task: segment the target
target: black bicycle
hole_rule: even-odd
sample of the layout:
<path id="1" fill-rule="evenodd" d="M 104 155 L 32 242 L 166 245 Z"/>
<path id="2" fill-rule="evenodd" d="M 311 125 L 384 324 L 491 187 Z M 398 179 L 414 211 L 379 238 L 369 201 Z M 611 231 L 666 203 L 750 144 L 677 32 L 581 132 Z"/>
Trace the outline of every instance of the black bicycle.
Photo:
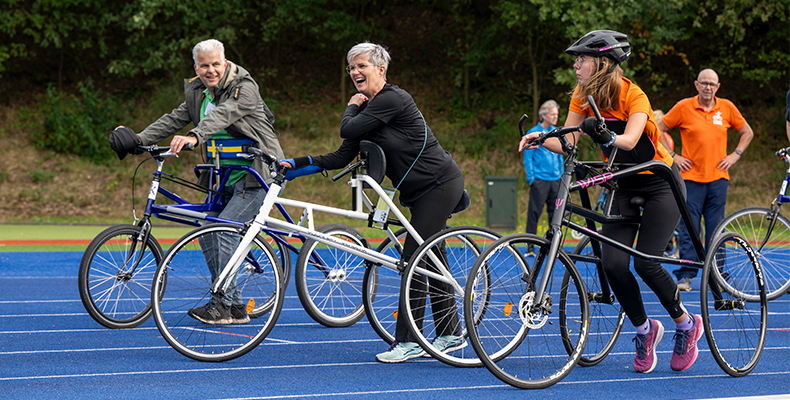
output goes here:
<path id="1" fill-rule="evenodd" d="M 469 338 L 480 360 L 499 379 L 515 387 L 527 389 L 545 388 L 562 380 L 579 363 L 593 365 L 603 359 L 614 346 L 625 319 L 611 291 L 600 260 L 602 243 L 637 257 L 663 263 L 702 268 L 701 312 L 707 341 L 711 352 L 722 369 L 731 376 L 743 376 L 752 371 L 760 358 L 765 342 L 767 323 L 766 289 L 757 256 L 747 241 L 739 235 L 729 232 L 721 234 L 714 239 L 707 254 L 694 231 L 691 236 L 701 262 L 645 254 L 599 233 L 596 224 L 617 223 L 641 224 L 640 218 L 596 212 L 591 208 L 589 188 L 648 170 L 669 182 L 682 217 L 688 223 L 690 217 L 677 182 L 672 178 L 671 169 L 664 162 L 620 163 L 614 152 L 607 163 L 577 161 L 578 148 L 566 139 L 564 135 L 580 130 L 580 126 L 559 128 L 541 135 L 534 143 L 542 144 L 547 138 L 558 138 L 567 157 L 561 182 L 558 205 L 545 238 L 529 234 L 515 234 L 504 237 L 489 245 L 469 272 L 471 278 L 487 273 L 487 280 L 467 279 L 464 307 Z M 571 255 L 563 249 L 563 225 L 589 237 L 590 255 L 580 250 Z M 596 115 L 593 122 L 598 129 L 607 129 L 591 97 L 589 101 Z M 585 225 L 578 224 L 566 217 L 566 211 L 584 217 Z M 581 205 L 570 203 L 570 192 L 580 192 Z M 589 177 L 574 181 L 577 170 Z M 535 247 L 535 257 L 528 256 L 526 250 Z M 482 319 L 469 319 L 473 315 L 483 315 Z M 518 125 L 523 131 L 524 116 Z M 485 302 L 474 301 L 485 297 Z"/>

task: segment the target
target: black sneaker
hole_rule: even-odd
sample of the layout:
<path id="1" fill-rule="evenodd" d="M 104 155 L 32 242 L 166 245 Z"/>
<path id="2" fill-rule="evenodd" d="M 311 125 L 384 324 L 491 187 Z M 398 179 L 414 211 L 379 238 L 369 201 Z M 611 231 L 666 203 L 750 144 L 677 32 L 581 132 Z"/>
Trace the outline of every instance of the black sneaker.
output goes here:
<path id="1" fill-rule="evenodd" d="M 236 324 L 245 324 L 249 322 L 250 318 L 247 312 L 245 305 L 232 305 L 230 308 L 230 312 L 232 319 L 231 323 Z"/>
<path id="2" fill-rule="evenodd" d="M 206 324 L 228 324 L 232 323 L 233 317 L 232 319 L 230 308 L 212 298 L 207 304 L 201 307 L 188 310 L 188 315 Z"/>

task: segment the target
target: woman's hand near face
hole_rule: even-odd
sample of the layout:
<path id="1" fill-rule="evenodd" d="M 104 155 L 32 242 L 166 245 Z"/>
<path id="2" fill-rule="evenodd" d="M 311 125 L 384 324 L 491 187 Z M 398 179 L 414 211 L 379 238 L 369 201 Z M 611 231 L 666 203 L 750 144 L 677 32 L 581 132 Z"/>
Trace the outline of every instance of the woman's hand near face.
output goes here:
<path id="1" fill-rule="evenodd" d="M 352 96 L 347 105 L 351 105 L 354 104 L 358 106 L 361 106 L 364 102 L 368 101 L 368 97 L 361 93 L 357 93 Z"/>

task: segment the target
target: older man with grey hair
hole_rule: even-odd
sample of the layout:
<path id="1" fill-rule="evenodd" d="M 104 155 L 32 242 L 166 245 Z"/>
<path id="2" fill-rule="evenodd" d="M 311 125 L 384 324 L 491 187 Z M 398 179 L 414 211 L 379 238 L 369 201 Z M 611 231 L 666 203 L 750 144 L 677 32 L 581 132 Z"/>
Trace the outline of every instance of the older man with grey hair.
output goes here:
<path id="1" fill-rule="evenodd" d="M 528 208 L 527 214 L 526 233 L 536 234 L 539 217 L 545 203 L 549 221 L 553 215 L 561 177 L 563 172 L 563 157 L 542 147 L 523 151 L 523 164 L 526 175 L 526 179 L 530 185 Z M 539 110 L 539 123 L 527 132 L 546 132 L 554 129 L 559 117 L 559 104 L 553 100 L 548 100 L 542 104 Z M 527 254 L 534 254 L 534 250 L 530 247 Z"/>
<path id="2" fill-rule="evenodd" d="M 256 170 L 268 183 L 271 179 L 262 161 L 237 158 L 234 152 L 223 152 L 223 147 L 254 146 L 280 159 L 284 158 L 274 126 L 274 117 L 260 95 L 258 85 L 244 68 L 226 59 L 223 44 L 214 38 L 197 43 L 192 51 L 196 76 L 184 81 L 184 102 L 167 114 L 162 116 L 137 135 L 129 128 L 120 126 L 111 134 L 110 143 L 121 159 L 138 144 L 149 145 L 157 143 L 173 135 L 170 144 L 172 153 L 179 153 L 182 149 L 205 145 L 207 162 L 223 165 L 247 165 Z M 263 202 L 266 193 L 255 177 L 243 170 L 233 170 L 225 186 L 225 206 L 217 217 L 227 220 L 245 222 L 253 219 Z M 189 310 L 189 315 L 205 323 L 213 324 L 245 323 L 250 320 L 238 289 L 233 285 L 222 296 L 218 296 L 202 307 Z M 224 235 L 210 242 L 201 243 L 213 279 L 229 259 L 238 242 L 238 238 Z M 190 123 L 194 126 L 186 135 L 175 135 Z M 207 179 L 199 179 L 202 185 L 207 185 Z"/>

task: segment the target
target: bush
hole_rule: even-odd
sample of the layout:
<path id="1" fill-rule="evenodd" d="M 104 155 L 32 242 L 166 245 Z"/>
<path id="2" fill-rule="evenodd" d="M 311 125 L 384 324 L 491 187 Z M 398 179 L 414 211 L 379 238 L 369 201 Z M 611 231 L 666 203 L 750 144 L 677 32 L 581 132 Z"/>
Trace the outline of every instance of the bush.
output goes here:
<path id="1" fill-rule="evenodd" d="M 89 159 L 100 164 L 107 164 L 115 155 L 108 143 L 109 132 L 122 121 L 127 109 L 126 105 L 111 98 L 102 99 L 90 79 L 77 85 L 82 98 L 65 94 L 51 85 L 47 89 L 48 104 L 44 106 L 44 131 L 34 131 L 31 135 L 34 142 L 38 148 L 50 149 L 60 153 L 75 154 Z"/>

